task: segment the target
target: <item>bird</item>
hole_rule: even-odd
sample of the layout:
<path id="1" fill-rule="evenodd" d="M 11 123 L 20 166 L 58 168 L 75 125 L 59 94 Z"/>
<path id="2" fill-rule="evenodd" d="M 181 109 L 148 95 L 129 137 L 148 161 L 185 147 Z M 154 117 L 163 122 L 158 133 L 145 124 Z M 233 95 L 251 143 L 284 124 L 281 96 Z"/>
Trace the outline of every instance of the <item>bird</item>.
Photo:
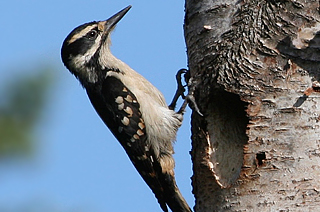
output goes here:
<path id="1" fill-rule="evenodd" d="M 111 40 L 110 35 L 117 24 L 125 15 L 130 10 L 131 4 L 106 20 L 102 21 L 94 21 L 83 24 L 73 29 L 63 42 L 61 50 L 61 58 L 65 66 L 79 81 L 85 90 L 94 108 L 102 120 L 122 146 L 133 164 L 146 183 L 150 188 L 156 197 L 161 208 L 164 212 L 168 212 L 168 207 L 174 212 L 191 212 L 191 210 L 176 184 L 174 171 L 175 163 L 173 156 L 174 152 L 173 145 L 176 139 L 177 130 L 181 126 L 183 118 L 183 109 L 175 113 L 174 108 L 168 107 L 162 93 L 146 79 L 112 54 L 110 50 Z"/>

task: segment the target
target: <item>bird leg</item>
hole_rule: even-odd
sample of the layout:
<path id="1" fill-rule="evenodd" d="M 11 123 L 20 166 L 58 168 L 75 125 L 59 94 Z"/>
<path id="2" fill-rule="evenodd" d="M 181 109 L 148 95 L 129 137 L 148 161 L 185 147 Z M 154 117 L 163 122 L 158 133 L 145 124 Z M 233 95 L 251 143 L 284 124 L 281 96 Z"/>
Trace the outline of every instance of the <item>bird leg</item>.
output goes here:
<path id="1" fill-rule="evenodd" d="M 177 72 L 176 77 L 177 85 L 177 89 L 172 101 L 168 107 L 170 108 L 168 109 L 174 110 L 176 106 L 176 104 L 180 96 L 183 98 L 181 99 L 185 99 L 185 95 L 184 94 L 186 85 L 182 85 L 181 78 L 182 74 L 185 74 L 189 71 L 185 69 L 181 69 Z"/>
<path id="2" fill-rule="evenodd" d="M 198 83 L 190 76 L 190 71 L 186 69 L 180 69 L 176 75 L 177 85 L 178 85 L 177 90 L 171 103 L 169 106 L 170 110 L 174 110 L 178 99 L 181 96 L 184 101 L 177 113 L 182 114 L 185 112 L 185 109 L 187 105 L 191 103 L 193 107 L 190 108 L 193 108 L 200 116 L 204 115 L 200 112 L 199 108 L 196 103 L 194 96 L 194 92 L 196 87 Z M 183 85 L 182 86 L 181 77 L 183 73 L 184 75 L 184 79 L 187 84 L 188 85 Z M 188 93 L 186 96 L 184 95 L 185 89 L 186 86 L 188 86 Z"/>

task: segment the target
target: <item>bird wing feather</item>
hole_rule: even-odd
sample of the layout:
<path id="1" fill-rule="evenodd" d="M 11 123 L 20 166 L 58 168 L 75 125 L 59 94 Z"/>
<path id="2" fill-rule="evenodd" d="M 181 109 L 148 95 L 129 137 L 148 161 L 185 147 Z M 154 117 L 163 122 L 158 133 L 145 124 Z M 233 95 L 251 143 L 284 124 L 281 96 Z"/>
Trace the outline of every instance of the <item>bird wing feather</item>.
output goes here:
<path id="1" fill-rule="evenodd" d="M 90 101 L 101 118 L 124 148 L 127 154 L 137 170 L 151 189 L 157 198 L 162 210 L 167 211 L 166 204 L 163 195 L 163 188 L 159 180 L 158 175 L 162 173 L 161 166 L 153 151 L 151 146 L 146 141 L 147 138 L 146 133 L 146 127 L 140 110 L 140 106 L 135 96 L 120 80 L 115 77 L 110 76 L 105 78 L 105 79 L 97 89 L 93 90 L 87 90 Z"/>

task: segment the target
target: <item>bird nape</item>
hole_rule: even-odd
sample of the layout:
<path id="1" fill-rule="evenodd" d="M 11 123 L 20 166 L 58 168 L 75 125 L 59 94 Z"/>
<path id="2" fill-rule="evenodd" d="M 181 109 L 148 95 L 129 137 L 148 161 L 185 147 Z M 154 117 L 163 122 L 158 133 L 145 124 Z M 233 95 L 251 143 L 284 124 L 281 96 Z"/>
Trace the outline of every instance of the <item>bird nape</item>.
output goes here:
<path id="1" fill-rule="evenodd" d="M 190 212 L 191 210 L 177 187 L 174 175 L 174 169 L 175 163 L 172 154 L 174 153 L 172 145 L 176 138 L 176 133 L 182 122 L 184 110 L 179 112 L 169 109 L 161 92 L 142 76 L 112 54 L 110 50 L 110 34 L 116 25 L 129 10 L 132 6 L 128 6 L 105 21 L 95 21 L 84 24 L 74 29 L 66 38 L 63 43 L 61 51 L 62 61 L 67 68 L 80 82 L 85 89 L 90 100 L 97 113 L 123 147 L 137 170 L 154 193 L 163 211 L 168 211 L 167 206 L 174 212 Z"/>

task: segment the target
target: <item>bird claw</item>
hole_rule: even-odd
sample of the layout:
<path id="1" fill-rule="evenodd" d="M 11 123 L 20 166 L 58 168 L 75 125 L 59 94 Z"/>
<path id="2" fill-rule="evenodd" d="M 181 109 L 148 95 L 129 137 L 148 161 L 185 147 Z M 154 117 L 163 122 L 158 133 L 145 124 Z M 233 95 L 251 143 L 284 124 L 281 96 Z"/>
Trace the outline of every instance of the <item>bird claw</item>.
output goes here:
<path id="1" fill-rule="evenodd" d="M 184 94 L 186 85 L 182 85 L 181 78 L 182 78 L 182 74 L 185 74 L 189 71 L 185 69 L 181 69 L 177 72 L 176 76 L 177 86 L 178 86 L 176 92 L 172 101 L 170 105 L 169 104 L 169 109 L 174 110 L 176 106 L 176 104 L 180 96 L 183 98 L 181 99 L 185 99 L 185 95 Z"/>
<path id="2" fill-rule="evenodd" d="M 194 94 L 195 89 L 198 83 L 190 76 L 190 71 L 186 69 L 180 69 L 176 75 L 176 78 L 178 87 L 173 99 L 170 105 L 169 106 L 170 109 L 174 110 L 178 99 L 181 96 L 184 101 L 177 113 L 183 114 L 185 111 L 186 106 L 191 103 L 192 104 L 191 108 L 197 112 L 200 116 L 204 115 L 201 113 L 199 108 L 195 101 Z M 188 83 L 186 85 L 182 85 L 181 79 L 182 74 L 184 74 L 184 78 L 186 83 Z M 186 95 L 184 94 L 186 86 L 188 86 L 188 94 Z"/>

